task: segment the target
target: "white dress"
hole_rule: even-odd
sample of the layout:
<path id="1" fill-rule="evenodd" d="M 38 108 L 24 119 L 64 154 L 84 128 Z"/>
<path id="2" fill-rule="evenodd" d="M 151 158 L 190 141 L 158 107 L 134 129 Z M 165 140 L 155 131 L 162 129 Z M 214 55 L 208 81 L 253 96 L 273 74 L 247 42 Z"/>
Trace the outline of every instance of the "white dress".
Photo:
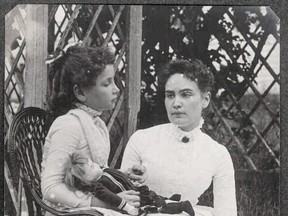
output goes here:
<path id="1" fill-rule="evenodd" d="M 71 155 L 76 152 L 86 156 L 91 159 L 96 163 L 102 166 L 106 166 L 108 160 L 110 149 L 109 134 L 104 122 L 98 117 L 101 112 L 94 111 L 87 108 L 89 110 L 75 109 L 71 110 L 66 114 L 57 118 L 53 123 L 49 131 L 44 145 L 41 178 L 41 187 L 44 200 L 49 206 L 57 208 L 69 208 L 90 207 L 92 195 L 84 193 L 80 191 L 74 192 L 67 187 L 64 181 L 67 164 L 71 159 Z"/>
<path id="2" fill-rule="evenodd" d="M 124 153 L 121 169 L 125 170 L 136 164 L 141 164 L 147 168 L 147 177 L 146 184 L 157 193 L 162 195 L 168 197 L 176 193 L 181 194 L 181 200 L 189 200 L 197 213 L 199 211 L 198 215 L 233 216 L 237 216 L 234 173 L 234 169 L 230 155 L 226 147 L 216 142 L 209 136 L 203 133 L 199 127 L 190 132 L 185 132 L 170 123 L 156 126 L 146 129 L 137 131 L 131 136 Z M 214 208 L 213 211 L 202 210 L 202 208 L 196 205 L 199 198 L 210 185 L 213 181 Z M 189 142 L 184 144 L 181 140 L 185 136 L 189 137 Z"/>

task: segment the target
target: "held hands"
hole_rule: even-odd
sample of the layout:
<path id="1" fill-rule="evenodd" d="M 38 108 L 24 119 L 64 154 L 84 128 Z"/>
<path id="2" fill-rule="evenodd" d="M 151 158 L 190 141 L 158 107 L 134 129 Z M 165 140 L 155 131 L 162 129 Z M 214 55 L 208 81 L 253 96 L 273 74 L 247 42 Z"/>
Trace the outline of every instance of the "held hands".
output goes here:
<path id="1" fill-rule="evenodd" d="M 134 181 L 136 181 L 141 184 L 144 184 L 146 179 L 146 168 L 144 166 L 140 165 L 134 165 L 133 167 L 128 169 L 125 173 L 128 178 Z"/>
<path id="2" fill-rule="evenodd" d="M 126 202 L 132 206 L 136 207 L 137 209 L 140 205 L 140 199 L 139 194 L 141 194 L 137 191 L 131 190 L 127 190 L 129 191 L 123 191 L 117 194 L 119 197 L 126 201 Z"/>
<path id="3" fill-rule="evenodd" d="M 136 216 L 137 214 L 138 216 L 138 209 L 137 208 L 133 206 L 128 203 L 126 203 L 123 209 L 125 211 L 130 215 Z"/>

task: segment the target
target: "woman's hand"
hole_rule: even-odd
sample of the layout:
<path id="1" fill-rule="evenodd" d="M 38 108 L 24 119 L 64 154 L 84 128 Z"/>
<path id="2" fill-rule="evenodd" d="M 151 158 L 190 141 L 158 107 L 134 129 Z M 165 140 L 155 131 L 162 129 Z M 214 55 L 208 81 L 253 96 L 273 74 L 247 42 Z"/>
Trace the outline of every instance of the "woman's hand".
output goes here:
<path id="1" fill-rule="evenodd" d="M 136 181 L 140 183 L 140 184 L 144 184 L 146 179 L 146 168 L 144 166 L 140 165 L 135 165 L 131 168 L 130 168 L 125 172 L 124 172 L 128 178 L 134 181 Z"/>
<path id="2" fill-rule="evenodd" d="M 140 205 L 140 199 L 139 195 L 140 193 L 136 191 L 132 190 L 127 190 L 129 191 L 123 191 L 117 194 L 120 197 L 128 203 L 133 206 L 138 208 Z"/>

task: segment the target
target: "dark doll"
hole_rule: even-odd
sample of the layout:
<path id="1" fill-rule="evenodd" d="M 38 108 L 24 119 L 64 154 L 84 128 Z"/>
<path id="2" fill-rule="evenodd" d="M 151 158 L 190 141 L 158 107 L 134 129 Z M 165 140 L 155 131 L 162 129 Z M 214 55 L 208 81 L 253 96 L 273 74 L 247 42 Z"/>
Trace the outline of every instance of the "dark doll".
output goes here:
<path id="1" fill-rule="evenodd" d="M 71 166 L 68 166 L 65 179 L 66 184 L 72 189 L 80 190 L 93 193 L 92 194 L 96 197 L 101 200 L 112 205 L 112 206 L 124 211 L 132 215 L 138 215 L 138 209 L 129 204 L 117 195 L 119 193 L 128 190 L 140 191 L 140 213 L 150 213 L 155 212 L 173 214 L 180 213 L 184 211 L 190 215 L 194 216 L 194 211 L 189 201 L 180 202 L 180 195 L 175 194 L 169 199 L 176 202 L 166 203 L 167 198 L 158 195 L 153 191 L 149 190 L 148 186 L 144 185 L 138 186 L 134 185 L 132 181 L 127 178 L 125 174 L 118 170 L 109 168 L 102 168 L 97 164 L 93 162 L 89 159 L 78 154 L 74 154 L 71 159 Z"/>

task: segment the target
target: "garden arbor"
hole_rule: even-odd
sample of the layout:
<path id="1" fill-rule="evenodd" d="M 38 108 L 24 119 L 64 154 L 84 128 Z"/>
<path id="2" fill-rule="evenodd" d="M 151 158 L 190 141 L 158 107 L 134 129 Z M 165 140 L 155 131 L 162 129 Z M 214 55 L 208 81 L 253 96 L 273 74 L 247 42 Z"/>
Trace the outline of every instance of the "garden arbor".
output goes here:
<path id="1" fill-rule="evenodd" d="M 8 41 L 9 33 L 16 35 L 11 43 L 7 45 L 7 51 L 10 55 L 6 60 L 6 75 L 5 85 L 6 93 L 5 97 L 6 101 L 5 108 L 5 125 L 7 129 L 14 114 L 24 107 L 34 106 L 47 109 L 46 98 L 50 93 L 49 73 L 44 62 L 49 53 L 53 52 L 57 47 L 61 49 L 68 43 L 82 40 L 86 45 L 93 44 L 105 46 L 110 46 L 115 49 L 116 59 L 114 66 L 116 73 L 116 83 L 121 91 L 115 109 L 111 112 L 104 113 L 103 118 L 106 122 L 111 135 L 112 149 L 109 161 L 112 167 L 116 166 L 117 162 L 126 142 L 129 137 L 136 129 L 137 118 L 137 114 L 140 108 L 141 41 L 142 31 L 142 6 L 132 6 L 118 5 L 114 6 L 100 5 L 96 6 L 72 5 L 20 5 L 13 9 L 7 16 L 8 22 L 11 26 L 7 26 L 8 31 L 6 36 Z M 16 190 L 12 190 L 13 184 L 10 177 L 8 165 L 5 167 L 7 172 L 6 179 L 13 200 L 18 209 Z M 18 24 L 16 33 L 12 27 L 15 22 Z M 16 50 L 16 56 L 11 52 Z M 21 200 L 18 196 L 18 201 Z M 14 48 L 13 43 L 16 44 Z"/>
<path id="2" fill-rule="evenodd" d="M 216 83 L 212 104 L 207 112 L 205 130 L 229 149 L 236 169 L 265 170 L 274 170 L 279 168 L 279 147 L 280 143 L 279 102 L 279 45 L 280 41 L 279 26 L 279 19 L 269 7 L 244 7 L 220 6 L 206 7 L 202 6 L 112 5 L 54 5 L 19 5 L 6 15 L 5 38 L 5 128 L 8 128 L 15 113 L 27 106 L 46 108 L 46 96 L 50 94 L 49 74 L 44 59 L 58 47 L 63 48 L 67 43 L 81 40 L 86 44 L 109 45 L 115 49 L 116 59 L 114 66 L 116 70 L 116 83 L 120 90 L 120 97 L 113 112 L 105 112 L 103 116 L 110 132 L 111 144 L 111 154 L 109 160 L 111 166 L 119 166 L 125 145 L 130 135 L 138 128 L 143 128 L 167 121 L 163 105 L 162 93 L 157 92 L 158 88 L 157 78 L 158 68 L 163 63 L 175 58 L 199 58 L 210 67 L 215 76 Z M 8 167 L 5 162 L 6 184 L 13 185 L 10 180 Z M 17 194 L 13 195 L 18 189 L 11 191 L 13 201 L 17 202 Z M 260 84 L 264 79 L 268 80 L 265 86 Z"/>

